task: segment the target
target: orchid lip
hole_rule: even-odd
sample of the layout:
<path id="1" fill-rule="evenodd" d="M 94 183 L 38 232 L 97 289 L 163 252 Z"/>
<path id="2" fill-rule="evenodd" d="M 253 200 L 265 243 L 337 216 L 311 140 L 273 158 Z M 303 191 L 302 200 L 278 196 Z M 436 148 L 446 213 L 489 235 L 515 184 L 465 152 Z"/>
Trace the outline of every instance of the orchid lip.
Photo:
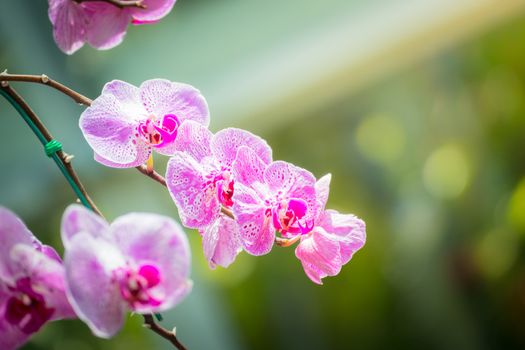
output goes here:
<path id="1" fill-rule="evenodd" d="M 119 286 L 122 298 L 128 303 L 131 308 L 135 308 L 139 306 L 158 306 L 163 302 L 152 295 L 151 289 L 158 285 L 161 281 L 161 276 L 160 272 L 156 266 L 148 264 L 143 264 L 136 270 L 128 267 L 124 268 L 120 268 L 114 271 L 114 277 Z"/>
<path id="2" fill-rule="evenodd" d="M 302 225 L 301 220 L 306 214 L 308 207 L 307 203 L 301 199 L 293 198 L 287 201 L 283 201 L 271 210 L 272 220 L 275 229 L 284 235 L 290 234 L 297 235 L 297 234 L 302 235 L 309 233 L 314 227 L 313 221 L 309 223 L 305 221 Z"/>
<path id="3" fill-rule="evenodd" d="M 158 148 L 163 147 L 174 142 L 177 136 L 179 126 L 181 125 L 179 118 L 173 114 L 166 114 L 161 120 L 157 119 L 153 116 L 144 121 L 139 123 L 137 127 L 138 132 L 135 136 L 140 136 L 151 146 Z"/>
<path id="4" fill-rule="evenodd" d="M 44 297 L 34 290 L 29 278 L 25 277 L 16 281 L 16 287 L 8 287 L 12 294 L 6 304 L 4 316 L 7 322 L 17 327 L 24 333 L 29 334 L 36 332 L 51 318 L 54 313 L 55 309 L 47 306 Z"/>

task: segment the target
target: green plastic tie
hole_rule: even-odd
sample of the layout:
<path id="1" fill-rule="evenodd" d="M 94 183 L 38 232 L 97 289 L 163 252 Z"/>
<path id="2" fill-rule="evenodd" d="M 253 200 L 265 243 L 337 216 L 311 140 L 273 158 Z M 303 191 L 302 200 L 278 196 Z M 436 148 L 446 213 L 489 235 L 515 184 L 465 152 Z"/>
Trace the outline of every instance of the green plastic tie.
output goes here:
<path id="1" fill-rule="evenodd" d="M 54 139 L 45 144 L 44 147 L 45 152 L 48 157 L 50 157 L 57 152 L 62 150 L 62 144 L 56 140 Z"/>
<path id="2" fill-rule="evenodd" d="M 0 88 L 0 93 L 16 110 L 28 125 L 44 147 L 46 155 L 53 160 L 83 205 L 91 210 L 92 208 L 87 199 L 83 194 L 79 187 L 76 184 L 74 180 L 69 174 L 59 156 L 55 153 L 63 149 L 59 141 L 53 140 L 48 141 L 46 138 L 38 128 L 32 121 L 28 114 L 25 111 L 4 89 Z"/>

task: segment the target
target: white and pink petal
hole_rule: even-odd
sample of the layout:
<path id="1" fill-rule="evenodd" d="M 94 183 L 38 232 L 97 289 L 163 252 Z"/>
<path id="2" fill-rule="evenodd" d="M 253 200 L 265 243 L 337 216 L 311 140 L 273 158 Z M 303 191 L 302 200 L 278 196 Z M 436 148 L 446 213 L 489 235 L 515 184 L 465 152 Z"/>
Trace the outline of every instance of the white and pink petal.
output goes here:
<path id="1" fill-rule="evenodd" d="M 130 108 L 130 104 L 123 103 L 116 97 L 112 94 L 103 94 L 93 101 L 92 105 L 85 110 L 82 114 L 79 121 L 79 125 L 88 143 L 95 152 L 97 160 L 106 165 L 118 167 L 132 167 L 140 165 L 149 157 L 150 151 L 150 147 L 144 144 L 141 139 L 136 137 L 138 124 L 136 118 L 142 111 L 137 109 L 133 115 L 133 108 Z"/>
<path id="2" fill-rule="evenodd" d="M 227 128 L 216 133 L 213 137 L 211 147 L 213 153 L 220 163 L 226 166 L 231 166 L 237 155 L 237 152 L 241 146 L 245 146 L 251 148 L 264 163 L 269 164 L 272 159 L 272 151 L 266 141 L 259 137 L 245 130 L 234 128 Z"/>
<path id="3" fill-rule="evenodd" d="M 255 183 L 264 184 L 264 173 L 268 165 L 256 154 L 254 150 L 246 146 L 241 146 L 238 151 L 237 155 L 232 167 L 232 172 L 236 183 L 239 183 L 249 187 L 253 187 Z"/>
<path id="4" fill-rule="evenodd" d="M 269 253 L 272 249 L 275 238 L 275 231 L 271 222 L 271 218 L 267 213 L 267 209 L 256 192 L 252 189 L 241 184 L 235 188 L 234 198 L 233 212 L 239 227 L 239 236 L 243 245 L 244 250 L 250 254 L 255 255 L 263 255 Z"/>
<path id="5" fill-rule="evenodd" d="M 196 160 L 200 162 L 204 158 L 212 156 L 211 146 L 211 142 L 213 134 L 204 125 L 192 120 L 188 120 L 183 122 L 178 130 L 177 137 L 174 143 L 175 147 L 178 151 L 185 152 L 192 156 Z"/>
<path id="6" fill-rule="evenodd" d="M 220 204 L 217 198 L 215 187 L 210 184 L 209 179 L 206 178 L 209 169 L 207 169 L 188 154 L 183 152 L 178 152 L 168 161 L 166 176 L 166 181 L 169 192 L 178 209 L 181 220 L 184 226 L 192 228 L 201 228 L 206 226 L 213 222 L 218 216 L 220 211 Z"/>
<path id="7" fill-rule="evenodd" d="M 140 89 L 141 101 L 146 110 L 158 118 L 162 118 L 166 115 L 171 114 L 175 115 L 181 123 L 187 120 L 192 120 L 207 126 L 209 125 L 209 112 L 207 102 L 201 94 L 199 90 L 190 85 L 171 81 L 163 79 L 154 79 L 145 81 L 141 84 Z"/>
<path id="8" fill-rule="evenodd" d="M 104 338 L 109 338 L 116 334 L 123 324 L 126 305 L 122 298 L 118 287 L 114 282 L 112 273 L 117 267 L 125 265 L 125 259 L 115 246 L 103 239 L 98 239 L 87 233 L 79 233 L 72 238 L 69 247 L 66 251 L 64 260 L 67 284 L 67 292 L 71 303 L 78 317 L 85 322 L 96 336 Z"/>
<path id="9" fill-rule="evenodd" d="M 318 284 L 322 284 L 322 278 L 329 276 L 334 276 L 338 274 L 343 264 L 341 257 L 339 243 L 336 237 L 332 237 L 321 228 L 316 227 L 309 236 L 302 239 L 295 251 L 296 257 L 300 260 L 307 275 L 312 281 Z"/>
<path id="10" fill-rule="evenodd" d="M 63 244 L 67 248 L 71 239 L 77 234 L 82 232 L 87 233 L 95 237 L 104 237 L 107 233 L 107 229 L 109 228 L 109 224 L 97 214 L 81 205 L 73 204 L 67 207 L 62 217 L 61 228 L 61 236 Z"/>
<path id="11" fill-rule="evenodd" d="M 208 262 L 210 268 L 214 269 L 218 265 L 226 268 L 234 261 L 236 257 L 242 250 L 242 246 L 239 234 L 239 227 L 235 220 L 221 215 L 218 219 L 201 231 L 202 237 L 202 242 L 204 254 Z"/>

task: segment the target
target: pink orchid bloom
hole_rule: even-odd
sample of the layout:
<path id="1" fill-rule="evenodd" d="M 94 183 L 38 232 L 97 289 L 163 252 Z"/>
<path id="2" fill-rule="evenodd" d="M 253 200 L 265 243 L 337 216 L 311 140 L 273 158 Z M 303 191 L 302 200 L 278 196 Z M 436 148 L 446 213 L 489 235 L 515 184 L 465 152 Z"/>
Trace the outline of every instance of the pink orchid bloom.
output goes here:
<path id="1" fill-rule="evenodd" d="M 310 232 L 313 227 L 314 218 L 318 208 L 315 191 L 315 177 L 308 171 L 283 161 L 277 161 L 267 165 L 250 149 L 246 147 L 240 147 L 233 168 L 233 173 L 238 183 L 233 198 L 233 211 L 240 228 L 240 234 L 244 249 L 249 253 L 255 255 L 262 255 L 268 253 L 272 248 L 275 238 L 275 231 L 279 232 L 284 238 L 290 238 Z"/>
<path id="2" fill-rule="evenodd" d="M 64 270 L 59 257 L 54 249 L 46 245 L 42 245 L 17 216 L 5 208 L 0 207 L 0 349 L 9 350 L 18 348 L 27 341 L 30 336 L 41 328 L 46 322 L 64 318 L 74 318 L 75 315 L 66 297 L 64 275 Z"/>
<path id="3" fill-rule="evenodd" d="M 198 90 L 189 85 L 172 82 L 162 79 L 154 79 L 143 82 L 139 87 L 117 80 L 107 83 L 104 87 L 101 94 L 81 115 L 79 125 L 88 143 L 95 152 L 95 160 L 107 166 L 121 168 L 136 167 L 146 162 L 150 157 L 152 150 L 165 155 L 173 155 L 177 149 L 175 142 L 180 126 L 187 121 L 192 120 L 205 126 L 209 125 L 209 113 L 207 103 Z"/>
<path id="4" fill-rule="evenodd" d="M 338 274 L 343 266 L 352 258 L 353 254 L 364 246 L 366 239 L 366 227 L 364 221 L 353 215 L 347 214 L 341 214 L 334 210 L 324 210 L 328 197 L 331 175 L 326 175 L 316 183 L 317 198 L 319 211 L 315 221 L 315 225 L 309 233 L 301 236 L 301 240 L 295 251 L 296 256 L 300 260 L 307 275 L 312 281 L 318 284 L 322 284 L 322 278 L 329 276 L 334 276 Z"/>
<path id="5" fill-rule="evenodd" d="M 65 265 L 68 297 L 79 318 L 86 322 L 96 336 L 107 338 L 112 336 L 123 326 L 125 310 L 129 310 L 139 313 L 161 312 L 178 304 L 191 290 L 191 282 L 188 278 L 190 267 L 190 252 L 187 238 L 179 225 L 170 218 L 153 214 L 133 213 L 119 217 L 110 225 L 95 214 L 79 205 L 72 205 L 64 212 L 61 231 L 63 243 L 66 249 L 64 261 Z"/>
<path id="6" fill-rule="evenodd" d="M 155 23 L 169 13 L 177 0 L 142 0 L 146 8 L 130 7 L 120 8 L 105 1 L 87 0 L 83 1 L 67 0 L 49 0 L 49 5 L 48 15 L 53 26 L 53 36 L 60 49 L 67 54 L 72 54 L 83 46 L 85 42 L 98 49 L 103 50 L 112 48 L 121 43 L 125 35 L 129 23 L 138 24 Z"/>
<path id="7" fill-rule="evenodd" d="M 169 161 L 166 175 L 167 187 L 178 209 L 183 224 L 188 227 L 198 228 L 203 237 L 204 253 L 212 269 L 216 265 L 227 267 L 234 259 L 241 249 L 237 225 L 235 221 L 221 214 L 221 207 L 231 208 L 233 204 L 233 197 L 235 190 L 235 178 L 232 174 L 232 166 L 240 147 L 249 147 L 266 164 L 271 163 L 272 151 L 264 140 L 244 130 L 232 128 L 221 130 L 214 135 L 203 126 L 197 123 L 188 121 L 181 126 L 175 145 L 178 150 Z"/>

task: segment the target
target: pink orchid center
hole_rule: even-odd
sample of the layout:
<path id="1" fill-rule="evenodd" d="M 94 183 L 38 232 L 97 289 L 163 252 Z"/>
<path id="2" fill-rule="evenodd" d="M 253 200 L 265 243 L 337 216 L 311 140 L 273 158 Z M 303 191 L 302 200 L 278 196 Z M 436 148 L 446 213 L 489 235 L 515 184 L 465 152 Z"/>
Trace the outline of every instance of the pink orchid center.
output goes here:
<path id="1" fill-rule="evenodd" d="M 141 137 L 151 146 L 159 148 L 171 144 L 176 139 L 179 126 L 180 126 L 180 122 L 176 115 L 172 114 L 166 114 L 162 119 L 158 119 L 152 116 L 146 120 L 139 123 L 136 136 Z"/>
<path id="2" fill-rule="evenodd" d="M 284 235 L 289 234 L 307 234 L 313 229 L 313 221 L 309 224 L 303 219 L 307 211 L 308 207 L 307 203 L 301 199 L 293 198 L 287 201 L 283 201 L 271 210 L 271 213 L 275 229 Z"/>
<path id="3" fill-rule="evenodd" d="M 223 171 L 219 180 L 216 182 L 217 194 L 219 201 L 222 205 L 228 208 L 232 208 L 233 204 L 234 182 L 231 175 L 230 171 Z"/>
<path id="4" fill-rule="evenodd" d="M 208 194 L 211 198 L 216 195 L 218 200 L 220 204 L 230 209 L 233 205 L 234 181 L 231 174 L 229 168 L 224 167 L 219 170 L 215 170 L 207 175 L 207 180 L 204 184 L 204 189 Z M 217 193 L 213 193 L 214 190 Z"/>
<path id="5" fill-rule="evenodd" d="M 157 306 L 161 304 L 161 301 L 154 297 L 151 289 L 158 285 L 160 283 L 161 277 L 160 272 L 157 267 L 153 265 L 146 264 L 141 266 L 136 270 L 129 268 L 119 268 L 114 272 L 115 278 L 119 286 L 121 295 L 126 302 L 133 308 L 140 306 Z"/>
<path id="6" fill-rule="evenodd" d="M 8 300 L 6 304 L 4 317 L 8 323 L 19 328 L 23 332 L 27 334 L 33 333 L 39 330 L 51 317 L 55 310 L 46 306 L 45 300 L 42 294 L 36 292 L 31 284 L 30 278 L 26 277 L 16 281 L 16 287 L 9 287 L 12 296 Z"/>

